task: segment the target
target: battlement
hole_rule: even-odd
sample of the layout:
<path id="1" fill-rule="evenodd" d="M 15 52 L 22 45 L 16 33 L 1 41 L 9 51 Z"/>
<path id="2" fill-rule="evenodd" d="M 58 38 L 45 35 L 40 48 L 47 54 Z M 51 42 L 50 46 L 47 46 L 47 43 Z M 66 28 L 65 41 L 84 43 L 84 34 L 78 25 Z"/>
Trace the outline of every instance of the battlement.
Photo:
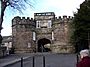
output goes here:
<path id="1" fill-rule="evenodd" d="M 13 18 L 12 21 L 12 25 L 19 24 L 34 24 L 35 25 L 34 21 L 35 23 L 35 19 L 34 18 L 26 17 L 21 17 L 17 16 Z M 63 21 L 67 22 L 68 20 L 68 22 L 73 20 L 73 17 L 71 16 L 67 16 L 66 15 L 62 16 L 63 17 L 59 16 L 54 18 L 52 18 L 56 21 L 65 22 Z M 47 15 L 48 16 L 50 16 L 46 14 L 48 14 L 55 15 L 53 12 L 47 12 L 47 13 L 34 13 L 34 15 L 38 16 L 36 15 L 42 16 L 44 14 L 45 14 L 45 17 Z M 42 14 L 40 15 L 38 14 Z"/>
<path id="2" fill-rule="evenodd" d="M 17 16 L 13 18 L 12 21 L 12 25 L 19 24 L 32 24 L 32 22 L 36 21 L 32 18 L 28 17 L 21 17 Z"/>
<path id="3" fill-rule="evenodd" d="M 55 20 L 73 20 L 73 17 L 72 16 L 68 16 L 64 15 L 65 16 L 60 17 L 62 16 L 55 17 Z"/>
<path id="4" fill-rule="evenodd" d="M 55 16 L 55 13 L 53 12 L 44 12 L 40 13 L 34 13 L 34 16 L 51 16 L 51 15 Z"/>
<path id="5" fill-rule="evenodd" d="M 13 20 L 30 20 L 31 21 L 35 19 L 28 17 L 21 17 L 17 16 L 12 19 Z"/>
<path id="6" fill-rule="evenodd" d="M 35 52 L 39 51 L 40 52 L 42 51 L 41 46 L 44 46 L 42 47 L 46 49 L 44 51 L 48 52 L 47 51 L 58 53 L 73 53 L 71 52 L 75 50 L 74 49 L 73 45 L 70 44 L 69 39 L 71 31 L 70 23 L 72 22 L 73 18 L 74 17 L 63 15 L 65 16 L 61 16 L 55 17 L 55 16 L 54 12 L 44 12 L 42 13 L 34 13 L 34 18 L 26 17 L 21 17 L 17 16 L 12 19 L 12 33 L 13 39 L 12 43 L 15 48 L 15 53 L 26 53 Z M 36 48 L 37 47 L 39 48 Z"/>

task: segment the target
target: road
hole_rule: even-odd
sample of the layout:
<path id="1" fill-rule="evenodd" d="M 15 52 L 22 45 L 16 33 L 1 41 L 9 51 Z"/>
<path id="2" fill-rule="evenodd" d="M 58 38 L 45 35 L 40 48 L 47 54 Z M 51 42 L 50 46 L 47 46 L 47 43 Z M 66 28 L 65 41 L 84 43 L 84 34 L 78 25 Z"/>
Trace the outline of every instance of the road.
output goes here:
<path id="1" fill-rule="evenodd" d="M 35 60 L 34 64 L 35 62 L 34 67 L 43 67 L 43 56 L 45 56 L 45 67 L 75 67 L 76 63 L 76 55 L 74 54 L 44 54 L 46 55 L 42 54 L 44 55 L 41 54 L 39 55 L 35 55 L 34 58 L 35 59 L 34 62 Z M 32 66 L 33 62 L 32 64 L 33 59 L 31 56 L 30 58 L 23 60 L 23 67 L 33 67 L 33 64 Z M 18 62 L 9 66 L 6 67 L 21 67 L 21 62 Z"/>

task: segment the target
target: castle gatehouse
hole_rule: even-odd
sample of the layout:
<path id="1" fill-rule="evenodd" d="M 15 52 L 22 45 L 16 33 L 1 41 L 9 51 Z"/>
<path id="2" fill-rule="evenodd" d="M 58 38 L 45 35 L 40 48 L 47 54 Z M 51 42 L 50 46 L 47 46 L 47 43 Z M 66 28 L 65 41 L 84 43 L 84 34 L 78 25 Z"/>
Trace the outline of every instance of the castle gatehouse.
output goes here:
<path id="1" fill-rule="evenodd" d="M 44 12 L 42 13 L 34 13 L 34 18 L 28 18 L 30 17 L 24 18 L 26 17 L 20 17 L 18 16 L 13 18 L 12 21 L 12 35 L 13 37 L 12 42 L 13 46 L 15 49 L 15 53 L 25 53 L 40 52 L 48 52 L 63 53 L 70 53 L 74 52 L 74 46 L 69 43 L 70 37 L 70 28 L 69 26 L 73 19 L 73 18 L 69 16 L 68 17 L 66 16 L 62 16 L 64 17 L 59 16 L 58 19 L 56 16 L 55 18 L 55 13 L 53 12 Z"/>

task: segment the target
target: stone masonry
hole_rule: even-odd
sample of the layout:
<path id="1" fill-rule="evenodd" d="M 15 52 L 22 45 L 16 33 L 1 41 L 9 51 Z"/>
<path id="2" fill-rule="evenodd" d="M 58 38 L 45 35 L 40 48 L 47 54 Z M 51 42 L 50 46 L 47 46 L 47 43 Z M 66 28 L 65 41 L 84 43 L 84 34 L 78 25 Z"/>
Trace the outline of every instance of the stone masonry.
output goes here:
<path id="1" fill-rule="evenodd" d="M 73 19 L 72 17 L 63 16 L 62 19 L 59 15 L 58 19 L 56 16 L 55 18 L 55 13 L 53 12 L 45 12 L 41 13 L 34 13 L 34 18 L 31 18 L 31 20 L 28 16 L 27 18 L 23 17 L 22 18 L 18 16 L 13 18 L 12 21 L 12 35 L 13 37 L 12 42 L 13 46 L 15 49 L 15 53 L 24 53 L 39 52 L 46 52 L 48 51 L 58 53 L 70 53 L 74 52 L 74 46 L 69 43 L 70 37 L 70 28 L 69 26 Z"/>

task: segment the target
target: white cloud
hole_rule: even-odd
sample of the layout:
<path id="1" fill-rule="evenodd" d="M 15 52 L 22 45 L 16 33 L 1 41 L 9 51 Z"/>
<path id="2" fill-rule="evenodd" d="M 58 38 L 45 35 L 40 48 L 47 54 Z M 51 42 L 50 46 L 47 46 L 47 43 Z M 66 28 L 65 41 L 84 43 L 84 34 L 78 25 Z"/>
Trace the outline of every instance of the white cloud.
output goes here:
<path id="1" fill-rule="evenodd" d="M 58 16 L 59 15 L 68 15 L 73 16 L 73 12 L 77 11 L 77 8 L 79 8 L 79 5 L 84 1 L 86 0 L 42 0 L 42 3 L 38 4 L 38 6 L 36 6 L 37 10 L 37 11 L 41 12 L 45 12 L 49 11 L 56 12 L 54 13 Z"/>
<path id="2" fill-rule="evenodd" d="M 62 15 L 63 14 L 68 14 L 66 15 L 72 14 L 73 16 L 73 13 L 71 12 L 76 11 L 77 8 L 79 8 L 79 5 L 85 0 L 45 0 L 45 2 L 43 4 L 43 8 L 48 10 L 51 9 L 55 11 L 55 13 L 58 13 Z M 48 2 L 48 3 L 47 4 L 47 2 Z"/>
<path id="3" fill-rule="evenodd" d="M 2 36 L 5 36 L 12 35 L 12 32 L 11 27 L 7 27 L 5 28 L 0 32 L 2 32 Z"/>
<path id="4" fill-rule="evenodd" d="M 47 11 L 51 12 L 55 12 L 56 16 L 57 16 L 61 15 L 60 16 L 64 15 L 68 15 L 73 16 L 73 11 L 74 11 L 78 10 L 76 9 L 80 7 L 78 6 L 84 1 L 86 0 L 36 0 L 36 4 L 34 6 L 35 8 L 34 9 L 30 8 L 29 8 L 24 11 L 24 15 L 22 15 L 20 16 L 24 16 L 27 17 L 25 16 L 32 17 L 33 17 L 35 12 L 49 12 Z M 3 25 L 4 29 L 2 31 L 2 35 L 6 36 L 4 35 L 10 35 L 11 33 L 11 21 L 12 17 L 17 16 L 15 15 L 19 15 L 18 13 L 16 14 L 16 12 L 14 16 L 13 13 L 11 16 L 11 11 L 8 11 L 7 9 L 6 13 Z"/>

